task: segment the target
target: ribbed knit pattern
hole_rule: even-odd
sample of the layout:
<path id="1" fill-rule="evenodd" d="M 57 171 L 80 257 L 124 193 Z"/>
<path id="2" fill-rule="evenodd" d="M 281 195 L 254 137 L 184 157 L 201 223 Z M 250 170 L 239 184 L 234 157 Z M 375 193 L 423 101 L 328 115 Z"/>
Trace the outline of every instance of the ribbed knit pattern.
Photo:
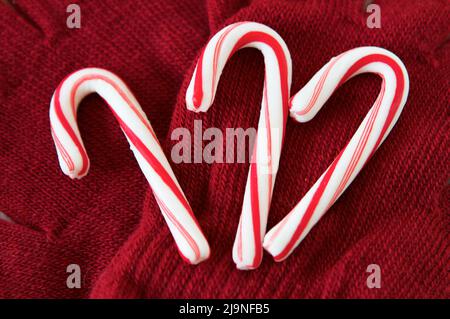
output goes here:
<path id="1" fill-rule="evenodd" d="M 447 1 L 380 1 L 382 29 L 368 29 L 363 1 L 178 0 L 174 1 L 77 1 L 82 9 L 81 29 L 66 28 L 66 6 L 74 1 L 48 0 L 16 0 L 13 9 L 0 3 L 0 210 L 15 222 L 0 221 L 0 297 L 115 298 L 330 298 L 401 298 L 448 297 L 449 225 L 448 111 L 449 101 L 449 7 Z M 255 50 L 244 50 L 237 53 L 224 70 L 214 104 L 206 114 L 196 114 L 186 109 L 184 96 L 198 56 L 210 37 L 225 25 L 242 20 L 264 23 L 276 30 L 286 41 L 293 59 L 292 93 L 296 92 L 332 57 L 356 46 L 373 45 L 386 48 L 400 57 L 408 70 L 411 83 L 408 101 L 396 126 L 381 147 L 348 189 L 286 261 L 277 264 L 265 253 L 261 267 L 253 271 L 238 271 L 230 256 L 241 209 L 249 164 L 172 164 L 173 169 L 211 245 L 212 253 L 209 260 L 197 266 L 190 266 L 182 261 L 150 189 L 133 156 L 116 120 L 98 96 L 91 96 L 83 101 L 78 114 L 80 130 L 91 161 L 90 173 L 83 179 L 72 181 L 60 172 L 50 132 L 48 113 L 50 98 L 55 88 L 66 75 L 80 68 L 92 66 L 106 68 L 121 76 L 135 94 L 152 124 L 168 157 L 172 148 L 171 132 L 178 127 L 187 127 L 193 134 L 194 120 L 203 119 L 203 128 L 256 127 L 259 115 L 264 73 L 263 57 Z M 351 80 L 336 92 L 323 109 L 311 122 L 304 124 L 289 120 L 269 217 L 269 229 L 290 211 L 328 166 L 354 133 L 379 92 L 381 80 L 374 75 L 362 75 Z M 79 263 L 82 273 L 82 289 L 67 289 L 66 266 Z M 368 264 L 379 264 L 382 272 L 381 289 L 369 289 L 366 284 Z"/>

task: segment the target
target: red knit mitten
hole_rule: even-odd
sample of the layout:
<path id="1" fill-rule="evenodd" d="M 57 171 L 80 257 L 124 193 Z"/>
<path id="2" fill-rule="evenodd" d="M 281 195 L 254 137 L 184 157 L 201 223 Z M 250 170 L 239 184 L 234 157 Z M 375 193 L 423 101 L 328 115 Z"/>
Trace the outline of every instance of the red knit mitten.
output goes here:
<path id="1" fill-rule="evenodd" d="M 446 238 L 445 219 L 446 180 L 449 172 L 445 160 L 446 125 L 448 93 L 445 89 L 448 70 L 448 44 L 444 43 L 448 34 L 447 9 L 439 1 L 412 4 L 408 1 L 380 2 L 382 24 L 380 29 L 372 29 L 366 26 L 368 15 L 362 1 L 290 2 L 255 1 L 210 31 L 210 37 L 222 27 L 233 22 L 246 20 L 264 23 L 276 30 L 285 40 L 292 54 L 294 74 L 292 92 L 296 92 L 332 57 L 354 47 L 372 45 L 383 47 L 397 54 L 406 65 L 411 79 L 410 96 L 400 119 L 386 141 L 348 189 L 289 258 L 281 263 L 274 263 L 267 253 L 260 268 L 248 272 L 236 270 L 231 257 L 232 244 L 239 219 L 249 164 L 177 164 L 174 169 L 211 244 L 211 259 L 194 267 L 181 262 L 162 218 L 154 212 L 157 206 L 149 190 L 140 225 L 97 281 L 93 293 L 94 297 L 162 297 L 195 298 L 224 297 L 228 298 L 319 297 L 445 297 Z M 380 80 L 373 76 L 363 75 L 351 80 L 335 93 L 318 116 L 306 125 L 289 121 L 269 218 L 269 228 L 290 211 L 328 166 L 351 137 L 380 91 Z M 186 109 L 184 95 L 196 61 L 194 57 L 208 41 L 205 37 L 201 43 L 187 47 L 191 68 L 185 72 L 183 85 L 179 92 L 169 132 L 179 127 L 188 128 L 193 135 L 194 120 L 202 120 L 203 128 L 218 127 L 224 132 L 227 127 L 256 127 L 260 109 L 264 65 L 261 56 L 254 50 L 240 51 L 233 57 L 222 75 L 214 104 L 206 114 L 194 114 Z M 367 267 L 372 264 L 380 265 L 382 275 L 382 289 L 370 289 L 367 285 Z M 168 134 L 165 146 L 175 145 Z"/>

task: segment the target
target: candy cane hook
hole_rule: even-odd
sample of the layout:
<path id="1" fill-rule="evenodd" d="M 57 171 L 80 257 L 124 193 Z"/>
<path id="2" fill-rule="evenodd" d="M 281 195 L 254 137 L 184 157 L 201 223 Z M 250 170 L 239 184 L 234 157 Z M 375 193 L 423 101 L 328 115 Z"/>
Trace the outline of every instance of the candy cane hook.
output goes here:
<path id="1" fill-rule="evenodd" d="M 119 77 L 108 71 L 96 68 L 88 68 L 77 71 L 64 79 L 56 90 L 51 100 L 50 111 L 51 132 L 54 140 L 61 169 L 64 173 L 72 178 L 81 178 L 87 174 L 89 167 L 89 160 L 77 125 L 76 114 L 79 103 L 87 95 L 96 92 L 108 103 L 128 141 L 141 169 L 150 185 L 164 217 L 175 240 L 181 255 L 188 263 L 196 264 L 208 258 L 210 252 L 208 244 L 166 158 L 157 138 L 146 116 L 136 99 L 125 84 Z"/>
<path id="2" fill-rule="evenodd" d="M 322 107 L 336 89 L 353 76 L 364 73 L 375 73 L 381 76 L 383 80 L 380 94 L 353 137 L 329 167 L 290 213 L 284 219 L 268 232 L 264 240 L 264 248 L 274 256 L 276 261 L 281 261 L 290 255 L 312 228 L 352 182 L 377 149 L 386 138 L 398 119 L 407 99 L 409 88 L 409 80 L 407 70 L 399 58 L 392 53 L 384 49 L 375 47 L 361 47 L 346 52 L 330 60 L 291 100 L 290 115 L 301 123 L 311 120 Z"/>
<path id="3" fill-rule="evenodd" d="M 259 49 L 263 53 L 265 64 L 265 78 L 261 114 L 259 120 L 258 129 L 247 181 L 241 217 L 233 249 L 233 258 L 239 269 L 253 269 L 259 266 L 262 259 L 262 240 L 265 234 L 268 214 L 284 135 L 288 109 L 288 101 L 291 82 L 292 70 L 290 53 L 283 39 L 272 29 L 262 24 L 251 22 L 242 22 L 230 25 L 221 30 L 208 42 L 201 55 L 186 94 L 186 101 L 188 109 L 197 112 L 206 112 L 213 102 L 220 76 L 227 61 L 236 51 L 242 48 L 250 47 Z"/>

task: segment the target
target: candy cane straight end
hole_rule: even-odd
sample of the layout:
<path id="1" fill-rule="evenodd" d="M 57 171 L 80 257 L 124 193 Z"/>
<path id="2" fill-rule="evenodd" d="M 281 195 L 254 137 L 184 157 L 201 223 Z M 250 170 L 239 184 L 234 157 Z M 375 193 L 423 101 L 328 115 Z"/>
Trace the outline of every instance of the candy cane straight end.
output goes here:
<path id="1" fill-rule="evenodd" d="M 314 75 L 310 81 L 291 99 L 291 114 L 297 121 L 304 122 L 314 117 L 338 87 L 354 76 L 364 73 L 373 73 L 379 75 L 383 80 L 378 97 L 350 141 L 327 169 L 306 194 L 288 215 L 266 234 L 263 247 L 272 255 L 276 261 L 281 261 L 288 257 L 320 219 L 342 194 L 356 177 L 360 171 L 386 138 L 396 123 L 406 102 L 409 90 L 409 81 L 408 74 L 404 65 L 396 55 L 384 49 L 376 47 L 362 47 L 350 50 L 332 59 Z"/>
<path id="2" fill-rule="evenodd" d="M 78 106 L 83 98 L 92 93 L 97 93 L 105 100 L 119 124 L 129 143 L 137 161 L 151 188 L 166 222 L 174 238 L 181 257 L 189 263 L 196 264 L 208 258 L 210 253 L 209 245 L 175 176 L 148 119 L 134 96 L 125 83 L 117 76 L 111 72 L 97 68 L 87 68 L 75 72 L 66 77 L 57 88 L 52 99 L 49 112 L 51 127 L 51 132 L 57 151 L 59 163 L 63 172 L 72 178 L 81 178 L 86 175 L 89 169 L 89 159 L 79 132 L 76 115 Z"/>
<path id="3" fill-rule="evenodd" d="M 257 269 L 260 265 L 262 260 L 258 260 L 258 262 L 254 264 L 253 264 L 242 262 L 238 260 L 234 259 L 236 266 L 237 269 L 242 270 L 252 270 Z"/>
<path id="4" fill-rule="evenodd" d="M 263 242 L 263 248 L 272 256 L 274 261 L 276 262 L 280 262 L 285 260 L 287 257 L 288 256 L 283 256 L 276 251 L 272 245 L 272 243 L 268 238 L 271 234 L 269 231 L 266 236 Z"/>
<path id="5" fill-rule="evenodd" d="M 258 266 L 255 266 L 251 267 L 253 266 L 244 265 L 240 265 L 236 264 L 236 269 L 245 271 L 248 270 L 248 271 L 250 270 L 254 270 L 258 268 L 260 264 L 256 265 Z"/>
<path id="6" fill-rule="evenodd" d="M 203 248 L 201 255 L 197 257 L 193 257 L 189 258 L 183 255 L 183 254 L 180 250 L 179 253 L 180 255 L 185 262 L 191 265 L 197 265 L 210 258 L 210 249 L 208 245 L 204 250 Z"/>

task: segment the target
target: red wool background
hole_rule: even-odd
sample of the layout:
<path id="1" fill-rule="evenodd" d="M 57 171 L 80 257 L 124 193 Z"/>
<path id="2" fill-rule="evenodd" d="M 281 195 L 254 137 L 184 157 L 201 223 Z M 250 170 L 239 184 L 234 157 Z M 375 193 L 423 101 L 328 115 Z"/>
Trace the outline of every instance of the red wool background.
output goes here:
<path id="1" fill-rule="evenodd" d="M 117 298 L 325 298 L 448 297 L 449 170 L 448 165 L 449 41 L 449 7 L 447 1 L 381 1 L 381 29 L 368 29 L 363 1 L 244 1 L 230 0 L 190 1 L 78 1 L 81 7 L 81 29 L 66 28 L 66 6 L 73 1 L 39 0 L 16 0 L 13 8 L 0 3 L 0 210 L 12 218 L 15 223 L 0 221 L 0 297 Z M 293 59 L 292 93 L 296 92 L 332 57 L 357 46 L 374 45 L 383 47 L 397 54 L 406 65 L 411 81 L 409 99 L 397 124 L 387 139 L 349 188 L 286 261 L 276 264 L 266 252 L 261 267 L 253 271 L 237 271 L 230 256 L 240 213 L 249 164 L 173 164 L 174 171 L 211 245 L 212 258 L 196 267 L 182 262 L 150 189 L 133 156 L 116 120 L 99 97 L 94 95 L 83 101 L 78 114 L 81 133 L 91 159 L 90 173 L 83 179 L 72 181 L 60 171 L 50 132 L 48 113 L 50 97 L 61 80 L 76 69 L 93 66 L 109 69 L 122 77 L 136 95 L 153 126 L 168 157 L 175 142 L 169 136 L 176 127 L 185 127 L 193 131 L 195 118 L 203 120 L 203 127 L 256 127 L 259 115 L 264 72 L 263 58 L 257 50 L 241 50 L 231 59 L 222 76 L 214 105 L 207 114 L 196 114 L 185 109 L 184 95 L 198 56 L 210 37 L 225 25 L 243 20 L 263 23 L 273 28 L 285 39 Z M 269 229 L 291 210 L 327 167 L 354 133 L 378 94 L 381 80 L 373 75 L 362 75 L 351 80 L 336 92 L 316 118 L 305 125 L 289 120 L 269 218 Z M 81 289 L 67 289 L 66 266 L 79 263 L 83 276 Z M 368 264 L 379 264 L 382 272 L 381 289 L 367 289 Z"/>

